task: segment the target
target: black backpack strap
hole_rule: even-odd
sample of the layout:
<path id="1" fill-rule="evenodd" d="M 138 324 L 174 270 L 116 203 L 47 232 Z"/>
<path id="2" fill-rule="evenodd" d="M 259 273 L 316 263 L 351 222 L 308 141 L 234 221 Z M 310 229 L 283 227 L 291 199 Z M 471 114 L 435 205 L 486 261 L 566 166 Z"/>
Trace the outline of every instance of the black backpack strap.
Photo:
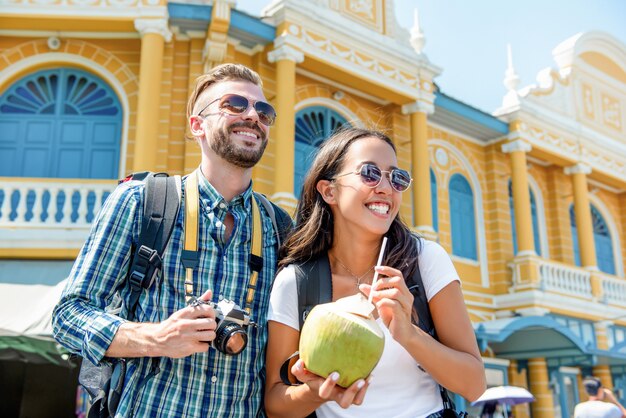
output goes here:
<path id="1" fill-rule="evenodd" d="M 277 243 L 279 248 L 293 228 L 293 221 L 287 212 L 272 202 L 264 195 L 260 193 L 254 192 L 258 202 L 262 205 L 268 214 L 272 222 L 274 229 L 277 233 Z"/>
<path id="2" fill-rule="evenodd" d="M 128 320 L 133 320 L 136 305 L 142 290 L 152 286 L 161 269 L 162 257 L 176 222 L 180 206 L 181 188 L 181 181 L 179 176 L 170 177 L 165 173 L 157 173 L 145 177 L 145 183 L 144 208 L 140 235 L 128 274 L 131 292 L 128 308 Z"/>
<path id="3" fill-rule="evenodd" d="M 294 268 L 298 294 L 298 312 L 299 326 L 301 330 L 307 315 L 317 304 L 332 302 L 332 281 L 329 261 L 326 252 L 317 258 L 308 261 L 301 264 L 295 264 Z M 281 378 L 284 383 L 288 385 L 292 385 L 289 380 L 289 363 L 299 353 L 295 351 L 283 364 L 280 371 Z"/>
<path id="4" fill-rule="evenodd" d="M 296 280 L 298 292 L 298 311 L 299 325 L 301 329 L 308 314 L 317 304 L 332 302 L 332 279 L 329 261 L 327 253 L 323 253 L 317 258 L 295 266 Z"/>
<path id="5" fill-rule="evenodd" d="M 270 201 L 271 206 L 274 208 L 280 241 L 279 242 L 279 246 L 284 243 L 292 231 L 294 227 L 294 222 L 289 213 L 277 205 Z"/>
<path id="6" fill-rule="evenodd" d="M 430 312 L 427 298 L 420 271 L 418 266 L 411 277 L 407 282 L 407 286 L 414 297 L 413 306 L 418 318 L 417 325 L 424 331 L 436 338 L 436 333 Z"/>

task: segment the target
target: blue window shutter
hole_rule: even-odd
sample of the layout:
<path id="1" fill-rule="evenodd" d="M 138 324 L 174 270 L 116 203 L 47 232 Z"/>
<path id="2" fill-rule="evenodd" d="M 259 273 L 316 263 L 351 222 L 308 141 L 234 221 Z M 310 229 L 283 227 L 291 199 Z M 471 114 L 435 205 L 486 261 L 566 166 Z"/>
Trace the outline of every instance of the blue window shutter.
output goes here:
<path id="1" fill-rule="evenodd" d="M 529 186 L 530 203 L 531 209 L 531 215 L 533 231 L 534 247 L 536 254 L 541 255 L 541 248 L 538 217 L 535 196 Z M 512 191 L 512 183 L 510 179 L 508 184 L 509 202 L 511 223 L 514 254 L 517 254 L 518 250 L 517 245 L 516 231 L 513 196 Z"/>
<path id="2" fill-rule="evenodd" d="M 572 237 L 572 241 L 574 256 L 574 261 L 576 266 L 581 266 L 580 254 L 579 251 L 578 238 L 576 222 L 574 205 L 572 204 L 569 211 L 570 217 L 570 221 Z"/>
<path id="3" fill-rule="evenodd" d="M 0 98 L 0 176 L 71 178 L 118 178 L 122 124 L 122 109 L 118 99 L 111 87 L 92 74 L 81 70 L 66 68 L 40 71 L 22 78 L 12 85 Z"/>
<path id="4" fill-rule="evenodd" d="M 597 262 L 599 270 L 608 274 L 615 274 L 615 269 L 614 254 L 610 232 L 605 220 L 595 206 L 591 205 L 591 211 L 595 245 Z"/>
<path id="5" fill-rule="evenodd" d="M 540 239 L 537 208 L 534 192 L 529 188 L 529 191 L 531 203 L 531 212 L 533 232 L 534 244 L 536 254 L 542 255 Z"/>
<path id="6" fill-rule="evenodd" d="M 454 174 L 450 181 L 450 204 L 453 254 L 462 257 L 477 260 L 477 251 L 474 208 L 473 193 L 468 181 L 461 174 Z"/>
<path id="7" fill-rule="evenodd" d="M 299 199 L 304 178 L 310 167 L 320 144 L 332 134 L 336 130 L 347 123 L 346 119 L 338 113 L 328 108 L 321 106 L 313 106 L 300 110 L 296 115 L 295 131 L 294 194 Z"/>
<path id="8" fill-rule="evenodd" d="M 430 169 L 430 175 L 431 197 L 431 203 L 432 217 L 433 229 L 438 233 L 438 216 L 437 193 L 437 185 L 436 178 L 432 169 Z"/>
<path id="9" fill-rule="evenodd" d="M 517 244 L 516 228 L 515 221 L 514 204 L 513 200 L 512 187 L 512 181 L 509 179 L 508 186 L 509 203 L 510 211 L 511 226 L 512 232 L 513 250 L 513 254 L 516 255 L 518 251 Z"/>

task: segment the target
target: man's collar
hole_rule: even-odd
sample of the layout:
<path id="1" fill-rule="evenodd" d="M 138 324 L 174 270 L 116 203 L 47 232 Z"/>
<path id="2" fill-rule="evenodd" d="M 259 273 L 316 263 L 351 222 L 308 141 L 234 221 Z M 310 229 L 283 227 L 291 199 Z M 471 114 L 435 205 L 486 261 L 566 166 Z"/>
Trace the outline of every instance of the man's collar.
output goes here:
<path id="1" fill-rule="evenodd" d="M 199 168 L 197 171 L 199 179 L 198 183 L 200 200 L 206 208 L 212 211 L 219 205 L 223 210 L 227 207 L 233 208 L 237 206 L 241 205 L 246 209 L 249 207 L 252 194 L 252 181 L 242 193 L 236 196 L 228 203 L 224 198 L 206 178 L 201 172 Z M 196 173 L 192 173 L 191 175 L 196 175 Z"/>

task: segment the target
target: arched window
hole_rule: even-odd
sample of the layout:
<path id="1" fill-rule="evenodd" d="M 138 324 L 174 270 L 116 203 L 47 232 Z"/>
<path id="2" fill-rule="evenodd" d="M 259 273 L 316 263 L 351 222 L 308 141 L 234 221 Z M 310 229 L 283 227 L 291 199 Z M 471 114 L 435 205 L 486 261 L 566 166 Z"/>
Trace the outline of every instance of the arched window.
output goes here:
<path id="1" fill-rule="evenodd" d="M 470 259 L 477 260 L 476 230 L 473 192 L 468 182 L 465 177 L 459 174 L 454 174 L 449 183 L 451 227 L 452 233 L 452 251 L 454 255 Z"/>
<path id="2" fill-rule="evenodd" d="M 608 227 L 603 217 L 594 205 L 590 205 L 593 229 L 594 241 L 596 253 L 596 260 L 599 270 L 608 274 L 615 274 L 615 267 L 614 254 L 610 232 Z M 581 265 L 578 242 L 578 238 L 574 205 L 570 205 L 570 223 L 571 225 L 575 262 L 577 266 Z"/>
<path id="3" fill-rule="evenodd" d="M 59 68 L 38 72 L 22 78 L 10 87 L 0 98 L 0 176 L 71 178 L 100 178 L 105 179 L 118 178 L 122 121 L 122 111 L 118 98 L 110 87 L 96 76 L 77 69 Z"/>
<path id="4" fill-rule="evenodd" d="M 533 231 L 534 247 L 535 251 L 538 255 L 542 255 L 540 238 L 536 199 L 534 193 L 529 186 L 529 192 L 530 198 L 532 223 Z M 516 235 L 517 233 L 515 223 L 514 206 L 512 188 L 512 183 L 509 179 L 508 187 L 511 222 L 512 228 L 512 234 L 514 250 L 514 255 L 518 252 Z"/>
<path id="5" fill-rule="evenodd" d="M 438 216 L 437 193 L 437 183 L 435 175 L 432 169 L 430 169 L 430 175 L 431 197 L 431 203 L 432 219 L 433 229 L 438 233 Z"/>
<path id="6" fill-rule="evenodd" d="M 294 188 L 294 195 L 299 198 L 304 178 L 310 167 L 318 147 L 326 139 L 337 129 L 346 123 L 346 119 L 334 110 L 320 106 L 312 106 L 301 110 L 296 114 L 295 135 L 295 159 Z"/>

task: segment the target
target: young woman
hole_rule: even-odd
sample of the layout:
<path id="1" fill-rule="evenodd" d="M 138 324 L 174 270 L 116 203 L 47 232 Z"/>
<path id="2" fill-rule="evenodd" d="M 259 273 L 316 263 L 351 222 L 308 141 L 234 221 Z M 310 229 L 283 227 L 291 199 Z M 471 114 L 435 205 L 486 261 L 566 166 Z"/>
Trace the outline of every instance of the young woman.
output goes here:
<path id="1" fill-rule="evenodd" d="M 438 383 L 469 400 L 477 399 L 485 390 L 484 369 L 472 327 L 465 307 L 458 276 L 447 253 L 436 243 L 418 238 L 403 224 L 398 215 L 402 201 L 402 193 L 409 188 L 411 181 L 409 173 L 398 168 L 396 150 L 391 140 L 380 132 L 354 128 L 337 132 L 322 145 L 305 180 L 297 212 L 297 226 L 283 248 L 283 256 L 270 299 L 265 406 L 269 417 L 304 417 L 315 411 L 318 417 L 426 417 L 443 409 Z M 339 376 L 335 372 L 325 379 L 307 371 L 301 359 L 291 368 L 291 372 L 303 385 L 289 386 L 282 383 L 279 370 L 284 361 L 299 348 L 298 296 L 293 265 L 318 257 L 327 254 L 332 274 L 332 301 L 361 292 L 367 296 L 372 291 L 376 319 L 386 335 L 383 356 L 369 378 L 358 381 L 346 389 L 336 385 Z M 413 297 L 404 281 L 419 267 L 439 342 L 412 323 Z M 388 238 L 383 266 L 375 267 L 384 235 Z M 375 287 L 370 286 L 376 268 L 379 275 Z"/>

